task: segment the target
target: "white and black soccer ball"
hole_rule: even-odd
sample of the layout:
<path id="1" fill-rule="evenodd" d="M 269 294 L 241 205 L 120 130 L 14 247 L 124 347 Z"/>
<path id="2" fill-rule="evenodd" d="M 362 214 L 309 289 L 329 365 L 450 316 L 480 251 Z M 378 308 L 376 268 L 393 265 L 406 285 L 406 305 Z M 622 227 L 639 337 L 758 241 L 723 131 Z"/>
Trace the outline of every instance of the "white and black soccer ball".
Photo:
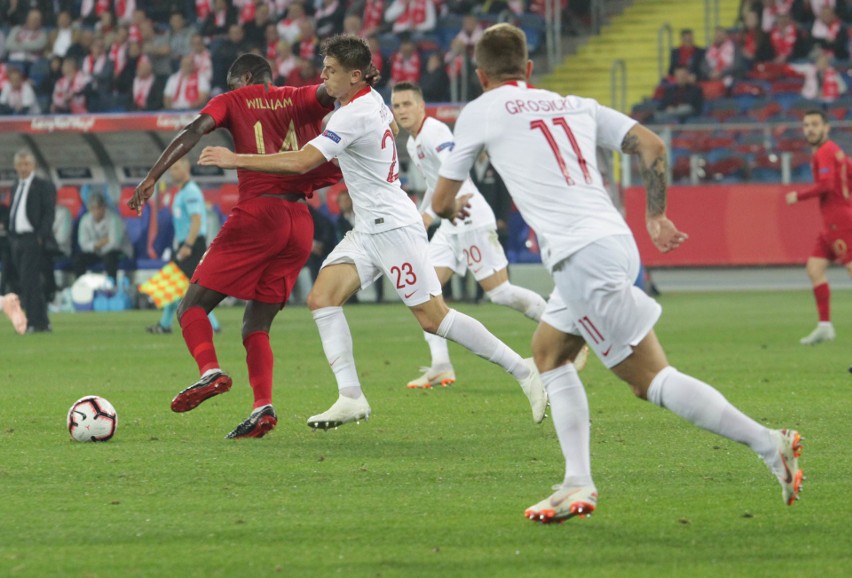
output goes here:
<path id="1" fill-rule="evenodd" d="M 110 402 L 100 396 L 86 396 L 76 401 L 69 410 L 67 416 L 67 424 L 70 435 L 73 440 L 81 442 L 95 442 L 106 441 L 112 438 L 116 430 L 118 421 L 116 411 Z"/>

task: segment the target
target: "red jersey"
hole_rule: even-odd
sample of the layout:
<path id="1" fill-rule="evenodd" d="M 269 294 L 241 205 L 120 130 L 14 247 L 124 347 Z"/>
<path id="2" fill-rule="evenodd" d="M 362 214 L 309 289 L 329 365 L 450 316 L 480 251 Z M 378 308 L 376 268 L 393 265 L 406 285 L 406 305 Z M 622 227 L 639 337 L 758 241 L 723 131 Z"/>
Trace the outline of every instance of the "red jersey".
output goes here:
<path id="1" fill-rule="evenodd" d="M 797 196 L 799 200 L 818 197 L 825 231 L 847 230 L 852 228 L 852 203 L 850 203 L 850 196 L 848 176 L 850 163 L 842 149 L 831 140 L 827 140 L 816 151 L 811 162 L 813 176 L 815 183 L 812 187 L 804 191 L 799 192 Z"/>
<path id="2" fill-rule="evenodd" d="M 253 84 L 214 97 L 200 112 L 214 118 L 217 127 L 227 128 L 232 135 L 236 152 L 243 154 L 269 154 L 284 151 L 296 151 L 322 132 L 322 120 L 334 108 L 321 105 L 316 97 L 317 85 L 301 87 L 277 87 L 264 84 Z M 342 177 L 339 167 L 327 162 L 303 175 L 284 175 L 238 170 L 239 202 L 266 194 L 300 193 L 310 198 L 314 190 L 337 183 Z"/>

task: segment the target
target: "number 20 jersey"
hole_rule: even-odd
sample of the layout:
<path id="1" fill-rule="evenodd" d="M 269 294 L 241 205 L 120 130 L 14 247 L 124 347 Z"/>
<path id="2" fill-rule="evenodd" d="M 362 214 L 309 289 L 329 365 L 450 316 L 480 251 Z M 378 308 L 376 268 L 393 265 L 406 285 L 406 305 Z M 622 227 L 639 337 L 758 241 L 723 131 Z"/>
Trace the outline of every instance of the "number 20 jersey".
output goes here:
<path id="1" fill-rule="evenodd" d="M 636 124 L 634 120 L 591 99 L 560 95 L 550 91 L 531 88 L 522 82 L 510 82 L 488 91 L 464 107 L 455 125 L 455 148 L 441 166 L 440 175 L 453 180 L 465 180 L 472 165 L 482 149 L 486 149 L 523 217 L 538 235 L 543 263 L 549 270 L 582 247 L 607 236 L 630 234 L 630 230 L 608 195 L 597 167 L 596 146 L 619 151 L 626 133 Z"/>

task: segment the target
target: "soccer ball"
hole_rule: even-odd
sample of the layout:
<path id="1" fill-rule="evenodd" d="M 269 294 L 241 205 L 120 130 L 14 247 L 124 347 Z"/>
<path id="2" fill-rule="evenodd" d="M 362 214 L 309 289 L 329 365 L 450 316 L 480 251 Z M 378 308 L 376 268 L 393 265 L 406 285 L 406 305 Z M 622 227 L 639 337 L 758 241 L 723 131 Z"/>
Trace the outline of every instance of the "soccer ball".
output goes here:
<path id="1" fill-rule="evenodd" d="M 67 424 L 70 435 L 73 440 L 81 442 L 88 442 L 107 441 L 114 435 L 117 425 L 117 413 L 109 401 L 98 396 L 86 396 L 76 401 L 69 410 L 67 416 Z"/>

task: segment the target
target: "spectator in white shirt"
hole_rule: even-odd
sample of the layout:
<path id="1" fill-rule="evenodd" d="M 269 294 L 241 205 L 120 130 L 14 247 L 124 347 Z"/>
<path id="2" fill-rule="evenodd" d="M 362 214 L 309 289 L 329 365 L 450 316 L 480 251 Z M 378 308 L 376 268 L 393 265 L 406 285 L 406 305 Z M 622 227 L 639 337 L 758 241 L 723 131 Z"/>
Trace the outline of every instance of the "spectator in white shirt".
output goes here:
<path id="1" fill-rule="evenodd" d="M 55 84 L 52 97 L 51 112 L 56 113 L 72 113 L 76 114 L 88 112 L 85 91 L 88 84 L 88 78 L 78 68 L 76 62 L 69 58 L 62 62 L 62 76 Z"/>
<path id="2" fill-rule="evenodd" d="M 164 93 L 164 103 L 166 108 L 175 110 L 198 109 L 207 101 L 210 91 L 210 82 L 196 70 L 192 56 L 186 56 L 181 59 L 180 70 L 171 76 L 166 85 Z"/>
<path id="3" fill-rule="evenodd" d="M 212 57 L 210 52 L 205 45 L 203 35 L 196 33 L 192 35 L 190 43 L 191 49 L 189 53 L 193 60 L 195 67 L 199 74 L 207 79 L 208 83 L 211 82 L 213 73 Z"/>
<path id="4" fill-rule="evenodd" d="M 74 25 L 70 13 L 66 11 L 61 11 L 57 17 L 57 26 L 50 34 L 49 39 L 49 43 L 51 54 L 57 56 L 64 57 L 74 40 Z"/>
<path id="5" fill-rule="evenodd" d="M 19 69 L 13 67 L 9 69 L 8 78 L 2 85 L 2 89 L 0 89 L 0 114 L 16 115 L 39 114 L 40 110 L 37 100 L 35 92 L 29 80 L 25 80 L 23 74 Z"/>
<path id="6" fill-rule="evenodd" d="M 398 33 L 407 31 L 418 32 L 430 32 L 436 27 L 436 9 L 433 0 L 395 0 L 387 9 L 385 13 L 385 22 L 393 22 L 392 31 Z"/>

